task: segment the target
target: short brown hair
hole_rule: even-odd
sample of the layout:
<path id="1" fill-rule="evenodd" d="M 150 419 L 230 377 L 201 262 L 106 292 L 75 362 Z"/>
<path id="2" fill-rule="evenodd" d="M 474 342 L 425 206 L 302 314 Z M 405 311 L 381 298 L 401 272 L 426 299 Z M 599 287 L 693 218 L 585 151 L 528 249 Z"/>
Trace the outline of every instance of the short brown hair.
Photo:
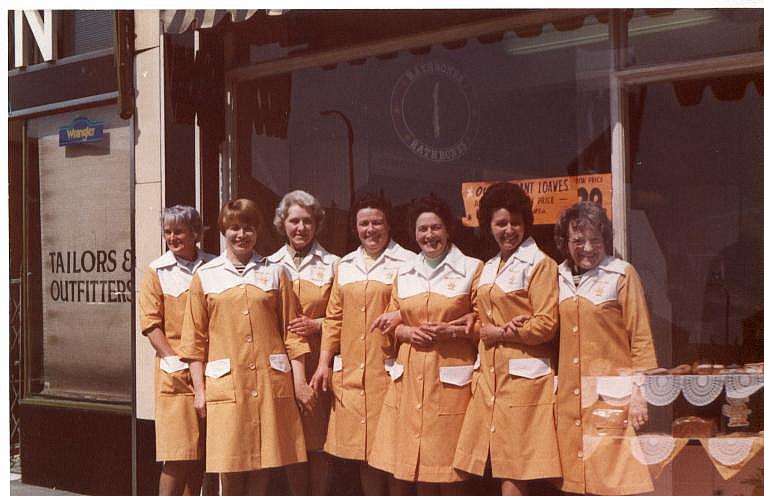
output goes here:
<path id="1" fill-rule="evenodd" d="M 235 224 L 250 226 L 258 232 L 262 224 L 262 216 L 257 206 L 254 201 L 244 198 L 240 198 L 233 200 L 229 200 L 221 209 L 218 220 L 218 226 L 221 234 L 225 234 L 225 231 L 231 226 Z"/>

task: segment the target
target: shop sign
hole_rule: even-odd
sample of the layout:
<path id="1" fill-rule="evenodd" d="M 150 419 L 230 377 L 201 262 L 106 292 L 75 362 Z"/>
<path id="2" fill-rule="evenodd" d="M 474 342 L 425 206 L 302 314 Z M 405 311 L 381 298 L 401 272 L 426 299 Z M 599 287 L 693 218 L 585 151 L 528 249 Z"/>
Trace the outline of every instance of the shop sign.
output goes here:
<path id="1" fill-rule="evenodd" d="M 104 123 L 92 121 L 85 117 L 77 117 L 68 125 L 60 127 L 58 131 L 59 135 L 59 146 L 66 146 L 78 144 L 86 144 L 99 142 L 103 140 Z"/>
<path id="2" fill-rule="evenodd" d="M 580 201 L 592 201 L 605 208 L 612 220 L 612 174 L 591 174 L 589 175 L 568 176 L 513 180 L 507 181 L 517 184 L 524 189 L 533 202 L 534 224 L 554 224 L 565 209 Z M 462 219 L 462 223 L 468 227 L 478 227 L 479 223 L 477 214 L 479 202 L 485 191 L 493 182 L 468 182 L 462 184 L 462 195 L 465 208 L 465 215 Z"/>
<path id="3" fill-rule="evenodd" d="M 460 158 L 468 151 L 477 133 L 478 127 L 478 116 L 477 107 L 471 104 L 472 89 L 464 75 L 452 65 L 435 61 L 431 61 L 414 66 L 401 75 L 393 89 L 391 99 L 391 115 L 395 132 L 407 148 L 413 153 L 423 159 L 435 162 L 451 161 Z"/>

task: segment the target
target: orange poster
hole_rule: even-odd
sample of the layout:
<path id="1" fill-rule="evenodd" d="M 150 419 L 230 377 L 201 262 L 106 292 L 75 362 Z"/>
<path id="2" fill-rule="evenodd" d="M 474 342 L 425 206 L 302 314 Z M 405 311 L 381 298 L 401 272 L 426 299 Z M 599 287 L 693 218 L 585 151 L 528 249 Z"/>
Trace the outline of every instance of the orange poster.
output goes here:
<path id="1" fill-rule="evenodd" d="M 507 181 L 520 185 L 528 194 L 533 201 L 534 224 L 554 224 L 563 210 L 580 201 L 593 201 L 604 207 L 612 220 L 612 174 L 594 174 L 592 175 L 570 176 L 516 180 Z M 479 225 L 477 215 L 479 202 L 484 192 L 493 182 L 468 182 L 462 184 L 462 195 L 465 207 L 465 215 L 462 219 L 462 223 L 468 227 L 475 227 Z"/>

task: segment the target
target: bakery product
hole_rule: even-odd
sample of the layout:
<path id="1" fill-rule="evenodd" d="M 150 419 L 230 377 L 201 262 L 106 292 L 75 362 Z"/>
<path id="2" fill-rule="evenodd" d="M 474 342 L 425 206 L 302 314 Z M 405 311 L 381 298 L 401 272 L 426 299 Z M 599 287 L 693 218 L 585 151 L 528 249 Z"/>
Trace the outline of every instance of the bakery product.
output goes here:
<path id="1" fill-rule="evenodd" d="M 672 422 L 672 436 L 678 438 L 705 438 L 714 437 L 717 431 L 716 423 L 714 419 L 691 416 L 678 418 Z"/>

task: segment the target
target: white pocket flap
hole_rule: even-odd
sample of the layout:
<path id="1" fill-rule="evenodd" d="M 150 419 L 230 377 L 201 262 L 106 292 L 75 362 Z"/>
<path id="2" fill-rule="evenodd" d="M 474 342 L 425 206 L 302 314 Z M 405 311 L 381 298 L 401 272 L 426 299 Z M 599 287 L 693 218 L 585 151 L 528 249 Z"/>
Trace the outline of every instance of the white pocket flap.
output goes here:
<path id="1" fill-rule="evenodd" d="M 599 395 L 617 399 L 625 398 L 631 396 L 633 381 L 632 376 L 602 376 L 597 378 L 597 392 Z"/>
<path id="2" fill-rule="evenodd" d="M 439 367 L 440 382 L 459 386 L 463 386 L 471 382 L 474 369 L 474 365 L 466 365 L 462 366 L 455 366 Z"/>
<path id="3" fill-rule="evenodd" d="M 336 355 L 333 360 L 333 364 L 332 368 L 333 372 L 338 372 L 343 370 L 343 364 L 341 355 Z"/>
<path id="4" fill-rule="evenodd" d="M 270 366 L 274 369 L 285 373 L 291 370 L 290 360 L 286 354 L 271 354 L 269 357 Z"/>
<path id="5" fill-rule="evenodd" d="M 385 359 L 385 363 L 384 365 L 385 369 L 388 373 L 393 381 L 395 381 L 403 375 L 404 369 L 403 365 L 397 362 L 392 359 Z"/>
<path id="6" fill-rule="evenodd" d="M 473 366 L 473 370 L 479 370 L 481 361 L 480 360 L 480 355 L 478 352 L 477 358 Z"/>
<path id="7" fill-rule="evenodd" d="M 160 369 L 169 374 L 182 370 L 190 368 L 189 367 L 188 363 L 181 361 L 179 356 L 174 355 L 160 358 Z"/>
<path id="8" fill-rule="evenodd" d="M 207 363 L 205 369 L 205 375 L 209 377 L 215 378 L 219 378 L 229 373 L 231 369 L 230 366 L 230 358 L 224 358 L 222 359 L 215 360 Z"/>
<path id="9" fill-rule="evenodd" d="M 509 374 L 530 379 L 535 379 L 551 373 L 552 371 L 550 364 L 550 360 L 547 358 L 524 358 L 520 359 L 509 359 Z"/>

